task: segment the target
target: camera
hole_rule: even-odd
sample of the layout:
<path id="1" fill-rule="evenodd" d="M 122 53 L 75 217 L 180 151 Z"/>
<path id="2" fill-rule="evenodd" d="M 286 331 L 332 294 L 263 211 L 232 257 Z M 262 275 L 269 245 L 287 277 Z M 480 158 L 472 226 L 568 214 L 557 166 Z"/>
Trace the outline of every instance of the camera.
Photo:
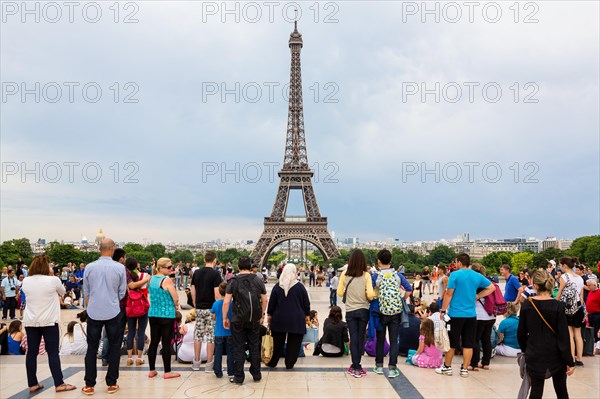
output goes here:
<path id="1" fill-rule="evenodd" d="M 10 287 L 11 292 L 12 291 L 16 291 L 16 288 L 14 287 Z"/>

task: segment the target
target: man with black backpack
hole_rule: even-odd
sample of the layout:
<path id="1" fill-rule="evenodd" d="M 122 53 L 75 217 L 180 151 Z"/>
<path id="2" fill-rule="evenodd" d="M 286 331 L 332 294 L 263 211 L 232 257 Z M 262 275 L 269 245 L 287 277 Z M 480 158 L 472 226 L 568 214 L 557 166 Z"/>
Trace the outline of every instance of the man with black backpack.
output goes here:
<path id="1" fill-rule="evenodd" d="M 251 260 L 244 255 L 238 261 L 239 274 L 230 280 L 227 285 L 226 294 L 223 304 L 223 324 L 226 329 L 231 329 L 233 344 L 234 370 L 234 377 L 230 378 L 230 383 L 243 384 L 245 377 L 244 373 L 245 353 L 246 344 L 249 348 L 250 360 L 250 372 L 255 382 L 261 381 L 260 334 L 260 327 L 263 323 L 268 300 L 264 283 L 259 277 L 251 272 Z M 233 299 L 232 317 L 231 322 L 227 317 L 232 299 Z"/>

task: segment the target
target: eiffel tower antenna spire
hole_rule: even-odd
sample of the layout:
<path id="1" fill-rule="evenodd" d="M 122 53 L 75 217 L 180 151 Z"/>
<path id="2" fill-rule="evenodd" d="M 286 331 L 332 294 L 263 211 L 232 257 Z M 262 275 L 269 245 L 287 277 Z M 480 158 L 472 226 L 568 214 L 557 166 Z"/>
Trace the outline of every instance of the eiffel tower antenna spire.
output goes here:
<path id="1" fill-rule="evenodd" d="M 278 245 L 286 241 L 297 240 L 311 242 L 323 255 L 324 259 L 337 256 L 339 252 L 327 229 L 327 218 L 321 216 L 312 184 L 313 173 L 308 164 L 304 126 L 300 53 L 303 46 L 302 36 L 297 29 L 297 20 L 294 20 L 294 31 L 290 34 L 289 45 L 291 56 L 288 115 L 284 161 L 282 168 L 279 173 L 280 181 L 276 197 L 270 217 L 266 217 L 264 221 L 264 230 L 255 247 L 252 255 L 255 261 L 262 265 L 267 262 L 269 253 Z M 301 190 L 304 202 L 305 216 L 287 216 L 287 208 L 291 190 Z"/>

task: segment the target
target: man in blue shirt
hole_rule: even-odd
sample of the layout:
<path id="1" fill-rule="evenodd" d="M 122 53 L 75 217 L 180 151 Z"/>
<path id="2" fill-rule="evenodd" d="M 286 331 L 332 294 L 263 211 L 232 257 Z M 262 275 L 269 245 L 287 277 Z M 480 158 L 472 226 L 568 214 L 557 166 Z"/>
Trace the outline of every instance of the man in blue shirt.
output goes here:
<path id="1" fill-rule="evenodd" d="M 508 302 L 515 302 L 517 299 L 519 291 L 521 287 L 521 284 L 516 276 L 512 275 L 510 271 L 510 266 L 503 264 L 500 268 L 501 275 L 505 278 L 506 282 L 505 288 L 504 299 Z"/>
<path id="2" fill-rule="evenodd" d="M 119 388 L 117 381 L 119 374 L 119 365 L 121 341 L 120 326 L 120 300 L 126 296 L 126 279 L 125 268 L 119 263 L 112 260 L 115 249 L 114 241 L 109 238 L 104 238 L 100 245 L 100 258 L 86 267 L 83 281 L 88 318 L 87 325 L 87 339 L 88 347 L 85 359 L 85 385 L 82 389 L 82 394 L 93 395 L 97 374 L 96 357 L 103 327 L 105 326 L 109 344 L 109 351 L 108 368 L 106 376 L 106 382 L 108 386 L 108 393 L 115 393 Z"/>
<path id="3" fill-rule="evenodd" d="M 457 270 L 450 274 L 444 296 L 442 308 L 440 312 L 442 317 L 447 312 L 450 319 L 449 324 L 449 336 L 451 349 L 446 353 L 443 366 L 434 370 L 439 374 L 452 375 L 452 361 L 455 350 L 462 342 L 463 362 L 460 372 L 461 377 L 468 377 L 468 368 L 472 357 L 476 331 L 476 301 L 495 292 L 495 287 L 485 276 L 470 269 L 470 256 L 463 253 L 457 256 L 456 262 Z M 477 289 L 483 289 L 478 294 Z"/>

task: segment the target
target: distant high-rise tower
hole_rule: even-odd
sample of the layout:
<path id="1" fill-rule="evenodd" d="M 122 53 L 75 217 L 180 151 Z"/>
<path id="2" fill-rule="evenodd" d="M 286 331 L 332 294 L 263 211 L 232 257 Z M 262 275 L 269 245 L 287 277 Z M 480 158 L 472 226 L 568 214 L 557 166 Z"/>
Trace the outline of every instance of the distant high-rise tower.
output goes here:
<path id="1" fill-rule="evenodd" d="M 252 253 L 254 261 L 262 265 L 267 262 L 269 253 L 278 245 L 286 241 L 295 240 L 307 241 L 314 245 L 323 255 L 325 259 L 340 255 L 327 229 L 327 218 L 321 216 L 312 184 L 313 173 L 308 164 L 304 126 L 300 54 L 303 43 L 302 36 L 297 29 L 297 22 L 294 22 L 294 31 L 290 34 L 289 45 L 291 52 L 291 62 L 287 130 L 283 167 L 279 173 L 280 181 L 272 211 L 271 216 L 264 219 L 264 230 Z M 286 213 L 291 190 L 300 190 L 303 197 L 305 214 L 301 216 L 288 216 Z"/>

